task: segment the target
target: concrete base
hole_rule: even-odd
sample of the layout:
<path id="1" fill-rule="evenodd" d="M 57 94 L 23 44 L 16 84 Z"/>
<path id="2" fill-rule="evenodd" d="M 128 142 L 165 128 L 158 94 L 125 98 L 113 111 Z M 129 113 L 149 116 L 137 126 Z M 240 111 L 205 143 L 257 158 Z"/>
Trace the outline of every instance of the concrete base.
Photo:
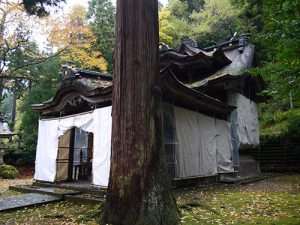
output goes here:
<path id="1" fill-rule="evenodd" d="M 80 193 L 80 192 L 72 190 L 66 189 L 57 188 L 53 187 L 39 187 L 28 185 L 13 185 L 9 187 L 9 189 L 21 192 L 32 193 L 36 193 L 45 194 L 62 198 L 63 199 L 65 195 L 75 195 Z"/>
<path id="2" fill-rule="evenodd" d="M 23 194 L 15 196 L 8 197 L 0 201 L 0 212 L 11 210 L 32 206 L 40 204 L 44 204 L 51 203 L 62 200 L 62 197 L 59 197 L 45 194 L 35 193 L 31 193 L 27 194 Z"/>
<path id="3" fill-rule="evenodd" d="M 238 176 L 243 177 L 257 177 L 261 176 L 261 173 L 260 168 L 258 163 L 252 156 L 248 155 L 242 155 L 241 153 L 240 158 L 240 165 L 238 169 Z"/>
<path id="4" fill-rule="evenodd" d="M 3 211 L 12 210 L 26 207 L 41 204 L 51 203 L 53 202 L 65 200 L 69 201 L 73 201 L 77 203 L 83 203 L 96 204 L 104 201 L 104 196 L 94 195 L 83 193 L 77 190 L 59 187 L 44 187 L 29 185 L 15 185 L 8 187 L 12 190 L 22 192 L 27 194 L 22 194 L 15 196 L 7 197 L 0 201 L 0 212 Z"/>
<path id="5" fill-rule="evenodd" d="M 106 194 L 106 188 L 102 188 L 97 186 L 91 185 L 91 183 L 86 181 L 66 182 L 55 183 L 39 182 L 37 181 L 33 183 L 34 188 L 35 187 L 49 187 L 60 189 L 65 189 L 77 191 L 82 193 L 94 195 L 102 197 Z"/>

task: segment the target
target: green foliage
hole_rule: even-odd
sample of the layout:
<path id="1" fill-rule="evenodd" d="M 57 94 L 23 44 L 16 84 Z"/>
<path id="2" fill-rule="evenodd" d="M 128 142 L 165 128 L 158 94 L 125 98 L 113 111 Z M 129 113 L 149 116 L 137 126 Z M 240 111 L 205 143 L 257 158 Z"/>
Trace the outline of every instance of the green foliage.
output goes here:
<path id="1" fill-rule="evenodd" d="M 300 0 L 262 0 L 262 11 L 263 13 L 261 18 L 262 28 L 258 34 L 254 36 L 258 49 L 258 54 L 259 66 L 251 71 L 252 74 L 262 76 L 267 84 L 267 88 L 265 92 L 271 99 L 266 106 L 262 106 L 261 129 L 263 134 L 287 135 L 300 137 L 299 135 L 300 125 L 299 121 L 300 91 L 300 42 L 299 38 L 300 34 L 300 20 L 299 16 Z"/>
<path id="2" fill-rule="evenodd" d="M 179 44 L 181 36 L 189 36 L 193 38 L 202 45 L 202 47 L 209 45 L 212 40 L 219 42 L 229 39 L 235 31 L 244 31 L 243 23 L 239 16 L 243 13 L 244 9 L 230 0 L 218 0 L 196 1 L 192 1 L 170 0 L 166 8 L 161 9 L 160 14 L 160 40 L 172 46 Z"/>
<path id="3" fill-rule="evenodd" d="M 95 50 L 100 51 L 105 59 L 109 65 L 108 71 L 112 73 L 113 63 L 113 57 L 115 37 L 115 11 L 116 11 L 115 7 L 110 0 L 89 0 L 89 7 L 87 16 L 91 21 L 92 30 L 96 38 L 96 43 Z"/>
<path id="4" fill-rule="evenodd" d="M 20 178 L 21 176 L 18 170 L 14 167 L 10 165 L 0 165 L 0 177 L 4 179 L 13 179 Z"/>
<path id="5" fill-rule="evenodd" d="M 35 152 L 36 148 L 38 127 L 39 113 L 31 108 L 31 105 L 44 102 L 53 96 L 58 86 L 58 75 L 60 67 L 60 63 L 57 59 L 53 59 L 38 67 L 39 73 L 40 74 L 39 81 L 21 98 L 19 102 L 18 113 L 18 123 L 16 125 L 16 129 L 22 132 L 23 155 L 23 159 L 24 163 L 33 163 L 35 159 Z"/>
<path id="6" fill-rule="evenodd" d="M 180 42 L 180 38 L 188 33 L 190 33 L 190 26 L 188 26 L 188 21 L 183 18 L 179 18 L 175 17 L 169 9 L 162 9 L 159 13 L 159 27 L 160 27 L 159 31 L 160 41 L 171 46 L 175 46 Z"/>
<path id="7" fill-rule="evenodd" d="M 288 135 L 293 138 L 300 138 L 300 110 L 295 111 L 295 110 L 291 111 L 290 110 L 289 117 L 287 119 L 287 123 Z"/>
<path id="8" fill-rule="evenodd" d="M 299 106 L 300 100 L 300 53 L 298 49 L 300 48 L 300 42 L 299 38 L 300 34 L 300 19 L 299 15 L 300 1 L 298 0 L 293 1 L 289 0 L 277 1 L 264 0 L 263 9 L 263 24 L 264 26 L 262 31 L 258 36 L 258 42 L 262 49 L 262 66 L 253 71 L 253 73 L 261 75 L 268 84 L 268 87 L 266 93 L 272 97 L 279 107 L 289 107 L 291 97 L 296 107 Z"/>
<path id="9" fill-rule="evenodd" d="M 261 135 L 274 136 L 287 136 L 296 138 L 296 137 L 300 138 L 300 109 L 281 110 L 277 111 L 272 111 L 269 109 L 267 104 L 260 106 L 263 111 L 261 114 L 260 121 L 260 131 Z"/>
<path id="10" fill-rule="evenodd" d="M 0 107 L 0 111 L 6 120 L 6 121 L 10 121 L 11 120 L 13 104 L 13 97 L 11 93 L 8 93 L 3 99 L 1 102 Z"/>
<path id="11" fill-rule="evenodd" d="M 36 15 L 41 17 L 49 15 L 48 6 L 57 7 L 59 6 L 59 3 L 64 2 L 66 2 L 66 0 L 23 0 L 22 2 L 27 12 L 32 15 Z"/>
<path id="12" fill-rule="evenodd" d="M 194 11 L 198 12 L 203 9 L 203 6 L 205 2 L 205 0 L 185 0 L 185 3 L 186 1 L 188 5 L 188 9 L 189 13 L 192 13 Z"/>
<path id="13" fill-rule="evenodd" d="M 194 11 L 190 16 L 192 24 L 193 30 L 192 36 L 199 42 L 205 45 L 210 44 L 209 42 L 213 40 L 217 42 L 221 42 L 230 38 L 237 29 L 236 22 L 237 18 L 241 15 L 242 9 L 239 8 L 229 0 L 206 0 L 202 10 L 198 12 Z"/>
<path id="14" fill-rule="evenodd" d="M 183 1 L 177 0 L 170 0 L 168 6 L 168 11 L 169 9 L 172 13 L 172 15 L 179 19 L 188 19 L 189 15 L 188 8 L 189 7 L 188 3 Z"/>

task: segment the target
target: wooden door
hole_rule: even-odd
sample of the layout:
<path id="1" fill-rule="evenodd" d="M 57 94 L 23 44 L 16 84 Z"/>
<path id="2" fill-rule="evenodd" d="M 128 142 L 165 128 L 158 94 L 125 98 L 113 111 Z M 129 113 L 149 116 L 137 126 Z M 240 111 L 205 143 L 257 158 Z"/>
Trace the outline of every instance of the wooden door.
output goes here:
<path id="1" fill-rule="evenodd" d="M 72 180 L 73 166 L 73 148 L 74 144 L 73 133 L 73 129 L 69 130 L 69 131 L 59 138 L 59 143 L 57 159 L 57 166 L 56 181 Z"/>

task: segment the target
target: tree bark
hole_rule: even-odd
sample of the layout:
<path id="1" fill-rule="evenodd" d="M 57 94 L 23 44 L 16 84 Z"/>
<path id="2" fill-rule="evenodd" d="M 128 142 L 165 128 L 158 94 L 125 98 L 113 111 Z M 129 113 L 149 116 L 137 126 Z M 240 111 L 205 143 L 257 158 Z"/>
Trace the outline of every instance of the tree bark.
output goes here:
<path id="1" fill-rule="evenodd" d="M 13 103 L 12 107 L 11 122 L 11 126 L 14 127 L 16 118 L 16 112 L 17 96 L 17 91 L 19 83 L 17 82 L 19 82 L 17 78 L 14 79 L 13 95 Z"/>
<path id="2" fill-rule="evenodd" d="M 175 200 L 171 192 L 169 179 L 167 174 L 162 144 L 162 120 L 159 64 L 158 33 L 158 0 L 117 0 L 117 16 L 116 39 L 113 95 L 112 128 L 112 151 L 110 177 L 107 195 L 102 218 L 105 223 L 116 225 L 133 225 L 137 224 L 154 225 L 169 225 L 178 224 L 178 212 Z"/>

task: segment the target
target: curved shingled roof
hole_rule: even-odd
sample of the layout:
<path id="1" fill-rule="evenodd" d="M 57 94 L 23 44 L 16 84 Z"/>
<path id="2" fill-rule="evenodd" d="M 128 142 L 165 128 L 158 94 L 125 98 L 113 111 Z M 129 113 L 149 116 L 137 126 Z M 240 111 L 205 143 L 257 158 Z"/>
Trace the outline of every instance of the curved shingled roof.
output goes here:
<path id="1" fill-rule="evenodd" d="M 101 107 L 101 105 L 111 105 L 112 93 L 112 85 L 108 86 L 99 86 L 95 88 L 91 88 L 86 82 L 81 81 L 86 79 L 80 76 L 76 76 L 71 79 L 69 77 L 63 81 L 63 83 L 52 98 L 41 104 L 36 104 L 32 105 L 32 108 L 40 111 L 42 116 L 59 116 L 62 112 L 66 113 L 65 115 L 74 113 L 78 113 L 91 110 L 95 107 Z M 218 117 L 226 118 L 227 116 L 234 108 L 226 104 L 192 89 L 188 87 L 177 79 L 172 72 L 172 70 L 168 67 L 161 71 L 161 81 L 163 93 L 163 99 L 172 103 L 201 112 L 211 115 L 215 115 Z M 67 114 L 65 109 L 65 108 L 69 108 Z"/>
<path id="2" fill-rule="evenodd" d="M 195 90 L 190 88 L 183 83 L 179 81 L 169 68 L 167 68 L 162 71 L 161 84 L 162 88 L 163 98 L 164 99 L 174 104 L 200 112 L 208 115 L 212 115 L 226 119 L 226 116 L 231 114 L 230 113 L 236 108 L 216 99 Z"/>
<path id="3" fill-rule="evenodd" d="M 215 72 L 214 74 L 199 81 L 193 83 L 188 86 L 192 88 L 197 88 L 205 85 L 209 85 L 210 82 L 216 82 L 216 80 L 233 79 L 244 75 L 246 70 L 250 68 L 252 66 L 255 50 L 255 46 L 253 45 L 247 45 L 243 48 L 242 52 L 238 47 L 224 51 L 225 56 L 232 61 L 231 63 Z"/>
<path id="4" fill-rule="evenodd" d="M 187 83 L 191 83 L 205 78 L 213 74 L 217 71 L 225 66 L 230 64 L 231 60 L 226 57 L 221 47 L 211 52 L 206 52 L 200 49 L 192 47 L 183 42 L 178 52 L 171 49 L 164 51 L 160 51 L 160 65 L 161 69 L 171 66 L 171 68 L 176 77 L 182 82 Z"/>

